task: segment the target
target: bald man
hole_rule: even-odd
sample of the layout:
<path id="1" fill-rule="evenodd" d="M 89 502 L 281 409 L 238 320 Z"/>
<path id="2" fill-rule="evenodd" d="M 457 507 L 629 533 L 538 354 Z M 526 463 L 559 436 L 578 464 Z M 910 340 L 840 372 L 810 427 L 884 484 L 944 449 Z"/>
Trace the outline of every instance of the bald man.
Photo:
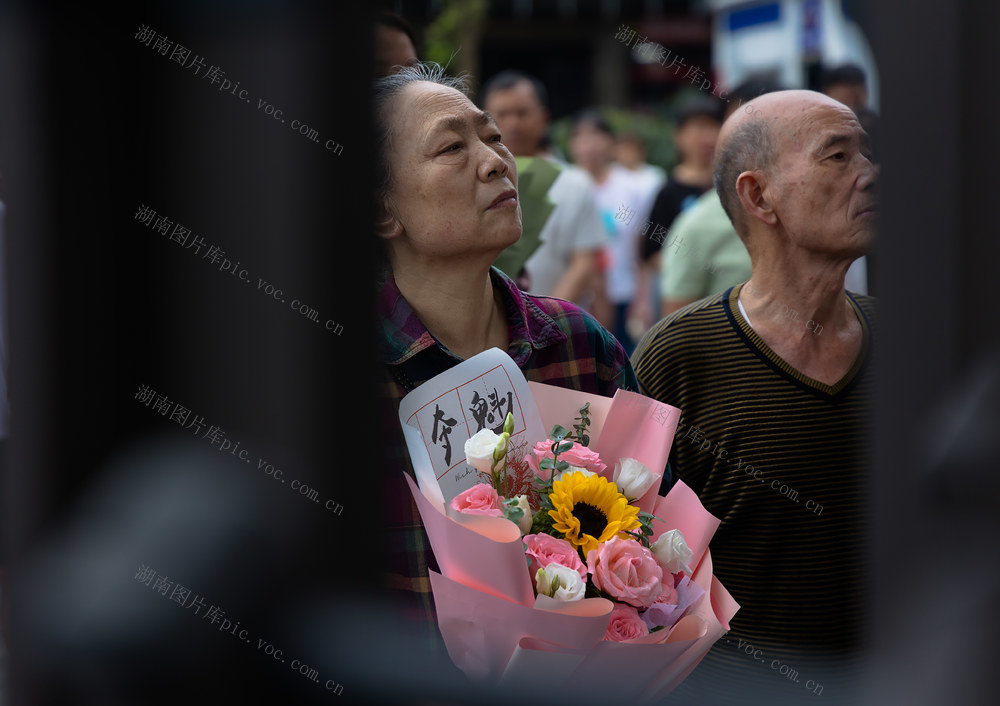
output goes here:
<path id="1" fill-rule="evenodd" d="M 688 686 L 705 702 L 724 703 L 724 695 L 755 693 L 794 701 L 836 685 L 842 697 L 857 675 L 851 671 L 863 642 L 863 609 L 866 590 L 864 501 L 867 489 L 866 445 L 872 388 L 871 357 L 875 308 L 873 298 L 845 291 L 845 275 L 852 262 L 867 251 L 875 235 L 877 214 L 876 175 L 866 136 L 853 112 L 841 103 L 812 91 L 779 91 L 743 104 L 722 126 L 714 160 L 714 183 L 724 208 L 750 255 L 751 280 L 682 308 L 659 322 L 645 335 L 631 359 L 643 393 L 683 410 L 670 459 L 674 474 L 692 488 L 722 523 L 711 545 L 715 573 L 742 606 L 727 637 L 719 641 Z"/>

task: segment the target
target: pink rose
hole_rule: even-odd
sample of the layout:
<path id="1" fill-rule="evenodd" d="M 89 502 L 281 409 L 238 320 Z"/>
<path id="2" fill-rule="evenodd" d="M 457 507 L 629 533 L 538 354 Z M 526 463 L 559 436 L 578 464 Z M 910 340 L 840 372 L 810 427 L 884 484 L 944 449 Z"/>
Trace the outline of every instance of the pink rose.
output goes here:
<path id="1" fill-rule="evenodd" d="M 573 442 L 571 449 L 559 454 L 559 460 L 565 461 L 571 466 L 576 466 L 597 474 L 602 474 L 607 468 L 598 455 L 587 447 L 583 446 L 577 442 Z M 548 439 L 543 442 L 536 443 L 531 453 L 527 454 L 525 458 L 533 472 L 547 479 L 550 475 L 549 471 L 541 472 L 539 462 L 546 458 L 553 458 L 554 455 L 551 450 L 552 440 Z"/>
<path id="2" fill-rule="evenodd" d="M 649 628 L 641 619 L 636 608 L 626 604 L 616 603 L 612 611 L 604 640 L 622 642 L 643 637 L 649 634 Z"/>
<path id="3" fill-rule="evenodd" d="M 529 567 L 529 574 L 533 577 L 538 568 L 545 568 L 550 563 L 558 563 L 570 569 L 576 570 L 585 582 L 587 578 L 587 569 L 580 558 L 578 551 L 567 541 L 547 534 L 531 534 L 523 536 L 523 541 L 527 546 L 526 555 L 533 560 L 533 565 Z"/>
<path id="4" fill-rule="evenodd" d="M 503 517 L 503 513 L 498 495 L 495 489 L 488 484 L 480 483 L 461 493 L 450 501 L 451 507 L 456 510 L 467 514 Z"/>
<path id="5" fill-rule="evenodd" d="M 647 608 L 654 603 L 663 592 L 663 571 L 651 552 L 634 539 L 623 539 L 619 536 L 615 536 L 587 554 L 587 566 L 593 578 L 594 586 L 616 599 L 627 603 L 638 608 Z"/>
<path id="6" fill-rule="evenodd" d="M 678 594 L 673 584 L 673 578 L 663 581 L 663 589 L 661 593 L 656 599 L 655 603 L 661 603 L 675 605 L 678 603 Z"/>

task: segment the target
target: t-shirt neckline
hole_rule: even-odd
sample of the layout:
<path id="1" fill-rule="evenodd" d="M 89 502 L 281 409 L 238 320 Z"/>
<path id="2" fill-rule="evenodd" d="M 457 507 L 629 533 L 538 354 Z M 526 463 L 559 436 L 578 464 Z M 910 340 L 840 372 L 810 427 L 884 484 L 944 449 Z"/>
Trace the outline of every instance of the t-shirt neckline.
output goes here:
<path id="1" fill-rule="evenodd" d="M 848 300 L 862 328 L 862 346 L 852 365 L 836 383 L 829 385 L 803 374 L 774 352 L 759 336 L 742 313 L 742 306 L 739 301 L 739 294 L 746 282 L 744 282 L 731 288 L 723 300 L 726 304 L 727 313 L 736 329 L 758 355 L 774 368 L 800 385 L 828 397 L 836 397 L 843 393 L 857 378 L 867 360 L 870 343 L 870 328 L 867 319 L 855 300 L 847 293 Z"/>

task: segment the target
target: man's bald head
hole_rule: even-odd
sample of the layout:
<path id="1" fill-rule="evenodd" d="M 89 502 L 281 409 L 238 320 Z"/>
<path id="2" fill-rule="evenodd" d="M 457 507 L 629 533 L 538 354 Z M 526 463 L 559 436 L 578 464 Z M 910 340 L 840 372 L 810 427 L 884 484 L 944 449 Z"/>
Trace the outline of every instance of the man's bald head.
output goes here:
<path id="1" fill-rule="evenodd" d="M 818 92 L 803 90 L 786 90 L 768 93 L 746 103 L 730 115 L 721 128 L 715 152 L 713 181 L 722 205 L 740 237 L 746 240 L 749 234 L 749 226 L 737 192 L 737 181 L 742 172 L 757 171 L 767 175 L 772 174 L 783 152 L 796 144 L 796 138 L 811 109 L 820 106 L 841 106 L 838 102 Z"/>

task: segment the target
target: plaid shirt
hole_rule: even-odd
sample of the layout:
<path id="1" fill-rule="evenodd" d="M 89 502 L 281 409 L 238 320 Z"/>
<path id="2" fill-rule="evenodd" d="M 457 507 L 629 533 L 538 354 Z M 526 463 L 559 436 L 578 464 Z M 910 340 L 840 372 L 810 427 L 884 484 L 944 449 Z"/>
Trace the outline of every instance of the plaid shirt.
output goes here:
<path id="1" fill-rule="evenodd" d="M 377 310 L 381 325 L 378 352 L 381 370 L 379 384 L 382 437 L 387 440 L 385 518 L 390 556 L 389 587 L 410 591 L 409 612 L 413 618 L 435 621 L 427 569 L 437 570 L 425 531 L 401 471 L 414 475 L 398 419 L 399 401 L 412 389 L 463 361 L 435 339 L 400 293 L 390 273 L 377 295 Z M 636 377 L 623 347 L 592 316 L 570 302 L 548 297 L 534 297 L 519 290 L 513 281 L 496 268 L 490 268 L 493 285 L 503 296 L 509 328 L 509 344 L 507 352 L 529 380 L 611 397 L 618 388 L 638 390 Z"/>

